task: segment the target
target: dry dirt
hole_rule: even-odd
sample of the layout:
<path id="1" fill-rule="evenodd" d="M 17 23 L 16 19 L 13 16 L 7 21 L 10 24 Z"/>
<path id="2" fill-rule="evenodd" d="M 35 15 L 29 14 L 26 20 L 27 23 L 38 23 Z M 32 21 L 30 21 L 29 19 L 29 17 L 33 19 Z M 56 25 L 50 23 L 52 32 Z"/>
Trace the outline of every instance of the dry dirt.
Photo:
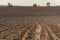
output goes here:
<path id="1" fill-rule="evenodd" d="M 22 11 L 22 12 L 24 12 L 24 13 L 21 13 L 21 11 L 19 12 L 19 10 L 17 11 L 15 10 L 15 12 L 9 10 L 9 11 L 7 9 L 4 9 L 5 11 L 3 12 L 3 9 L 2 8 L 0 8 L 1 10 L 0 12 L 1 14 L 0 14 L 0 40 L 60 40 L 60 15 L 59 14 L 56 14 L 57 12 L 55 13 L 55 12 L 50 11 L 51 8 L 47 11 L 47 10 L 45 10 L 46 12 L 44 12 L 43 8 L 42 8 L 42 12 L 39 12 L 37 11 L 37 12 L 31 11 L 31 14 L 27 12 L 27 13 L 26 12 L 27 10 L 24 12 L 24 11 Z M 20 10 L 23 10 L 23 9 L 20 9 Z M 17 13 L 20 13 L 20 14 L 17 14 Z M 48 13 L 48 11 L 50 12 Z M 25 8 L 25 9 L 27 9 Z M 10 14 L 10 13 L 12 13 Z M 30 9 L 31 10 L 31 9 Z M 40 10 L 41 11 L 41 10 Z M 16 12 L 16 13 L 15 13 Z M 43 12 L 43 13 L 42 12 Z M 12 14 L 13 13 L 13 14 Z M 15 14 L 14 13 L 15 13 Z"/>

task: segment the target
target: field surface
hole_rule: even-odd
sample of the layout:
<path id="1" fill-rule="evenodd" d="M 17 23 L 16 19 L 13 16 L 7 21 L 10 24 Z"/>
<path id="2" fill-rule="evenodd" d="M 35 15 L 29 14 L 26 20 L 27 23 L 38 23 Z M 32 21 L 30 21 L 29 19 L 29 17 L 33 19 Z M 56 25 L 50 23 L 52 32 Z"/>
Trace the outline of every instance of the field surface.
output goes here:
<path id="1" fill-rule="evenodd" d="M 7 8 L 0 8 L 0 40 L 60 40 L 60 14 L 59 13 L 60 13 L 60 11 L 59 11 L 60 9 L 59 8 L 50 8 L 50 9 L 48 8 L 47 9 L 46 8 L 41 8 L 39 9 L 39 8 L 35 8 L 36 10 L 34 10 L 33 8 L 30 9 L 30 8 L 24 8 L 22 9 L 22 8 L 19 9 L 19 8 L 9 8 L 7 9 Z M 42 9 L 42 10 L 39 10 Z M 24 10 L 26 10 L 24 11 Z M 4 9 L 4 10 L 3 10 Z M 28 9 L 29 9 L 29 10 Z M 46 10 L 45 9 L 46 9 Z M 57 10 L 56 9 L 57 9 Z M 34 11 L 33 11 L 34 10 Z M 45 11 L 44 11 L 45 10 Z"/>
<path id="2" fill-rule="evenodd" d="M 11 15 L 13 16 L 9 15 L 7 15 L 3 16 L 5 15 L 0 15 L 0 40 L 60 40 L 60 15 L 45 15 L 35 16 L 37 15 L 33 16 L 27 16 L 29 15 L 25 16 L 21 16 Z"/>

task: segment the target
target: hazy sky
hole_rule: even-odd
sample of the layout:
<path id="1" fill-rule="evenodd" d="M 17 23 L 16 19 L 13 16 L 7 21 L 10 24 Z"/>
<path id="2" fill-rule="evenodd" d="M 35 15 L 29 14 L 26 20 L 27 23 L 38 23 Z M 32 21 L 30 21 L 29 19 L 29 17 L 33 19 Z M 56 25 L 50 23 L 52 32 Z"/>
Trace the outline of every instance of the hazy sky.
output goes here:
<path id="1" fill-rule="evenodd" d="M 30 4 L 30 6 L 35 3 L 38 5 L 42 6 L 46 6 L 46 3 L 49 2 L 50 2 L 52 6 L 60 5 L 60 0 L 0 0 L 0 5 L 8 5 L 6 4 L 10 3 L 14 5 L 18 5 L 25 6 L 29 6 Z"/>

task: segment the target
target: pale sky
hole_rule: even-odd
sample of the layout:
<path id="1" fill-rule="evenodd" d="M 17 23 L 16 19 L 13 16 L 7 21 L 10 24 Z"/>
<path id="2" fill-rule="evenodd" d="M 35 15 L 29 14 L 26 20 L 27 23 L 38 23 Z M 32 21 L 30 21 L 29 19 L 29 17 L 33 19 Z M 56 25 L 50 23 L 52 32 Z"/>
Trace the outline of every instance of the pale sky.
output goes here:
<path id="1" fill-rule="evenodd" d="M 46 6 L 46 3 L 49 2 L 50 2 L 52 7 L 53 6 L 59 5 L 60 7 L 60 0 L 0 0 L 0 5 L 8 5 L 6 4 L 10 3 L 14 5 L 18 5 L 25 6 L 31 6 L 35 3 L 38 5 L 42 6 Z"/>

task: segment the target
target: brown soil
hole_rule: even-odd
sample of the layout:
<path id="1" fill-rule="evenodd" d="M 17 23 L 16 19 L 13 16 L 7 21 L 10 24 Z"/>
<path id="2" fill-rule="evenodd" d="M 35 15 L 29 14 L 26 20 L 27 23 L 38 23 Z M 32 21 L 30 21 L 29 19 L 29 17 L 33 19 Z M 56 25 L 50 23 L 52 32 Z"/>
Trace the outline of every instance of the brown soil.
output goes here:
<path id="1" fill-rule="evenodd" d="M 60 10 L 59 12 L 60 8 L 60 7 L 0 7 L 0 40 L 60 40 L 60 12 L 59 14 Z"/>

